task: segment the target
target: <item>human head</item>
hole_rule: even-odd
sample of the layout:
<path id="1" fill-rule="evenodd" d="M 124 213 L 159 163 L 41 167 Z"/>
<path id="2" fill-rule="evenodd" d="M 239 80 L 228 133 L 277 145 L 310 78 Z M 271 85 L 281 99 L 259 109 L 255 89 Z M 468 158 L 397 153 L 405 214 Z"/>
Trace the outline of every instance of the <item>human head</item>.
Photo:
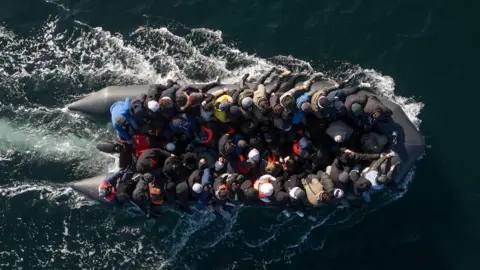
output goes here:
<path id="1" fill-rule="evenodd" d="M 344 191 L 341 189 L 336 188 L 333 193 L 334 197 L 338 199 L 343 198 L 344 194 Z"/>
<path id="2" fill-rule="evenodd" d="M 147 182 L 145 183 L 150 183 L 154 182 L 155 177 L 150 173 L 144 173 L 142 176 L 142 181 Z"/>
<path id="3" fill-rule="evenodd" d="M 248 147 L 248 145 L 246 141 L 242 139 L 238 141 L 237 144 L 238 147 L 243 149 L 247 147 Z"/>
<path id="4" fill-rule="evenodd" d="M 363 181 L 365 182 L 360 183 L 357 188 L 359 192 L 363 192 L 369 190 L 371 188 L 372 184 L 370 181 Z"/>
<path id="5" fill-rule="evenodd" d="M 378 184 L 386 184 L 387 180 L 388 180 L 386 176 L 385 175 L 381 175 L 379 176 L 378 176 L 376 180 Z"/>
<path id="6" fill-rule="evenodd" d="M 230 103 L 226 102 L 221 102 L 219 105 L 219 110 L 221 110 L 223 112 L 228 112 L 230 109 Z"/>
<path id="7" fill-rule="evenodd" d="M 259 186 L 259 191 L 267 196 L 271 196 L 273 194 L 274 190 L 274 188 L 272 184 L 270 183 L 264 183 Z"/>
<path id="8" fill-rule="evenodd" d="M 348 182 L 349 178 L 349 174 L 346 172 L 345 171 L 341 172 L 338 176 L 339 183 L 340 182 L 346 184 Z"/>
<path id="9" fill-rule="evenodd" d="M 228 190 L 226 186 L 227 185 L 220 185 L 215 192 L 215 195 L 218 199 L 223 200 L 227 199 L 228 197 Z"/>
<path id="10" fill-rule="evenodd" d="M 150 111 L 155 112 L 157 112 L 159 109 L 159 104 L 158 102 L 154 100 L 149 100 L 151 101 L 148 101 L 147 105 L 150 110 Z"/>
<path id="11" fill-rule="evenodd" d="M 99 189 L 99 196 L 103 198 L 105 198 L 109 196 L 111 194 L 112 190 L 112 186 L 111 185 L 107 185 L 102 187 Z"/>
<path id="12" fill-rule="evenodd" d="M 248 109 L 252 107 L 253 103 L 253 99 L 250 97 L 246 97 L 241 100 L 241 106 L 246 109 Z"/>
<path id="13" fill-rule="evenodd" d="M 322 192 L 321 195 L 321 201 L 323 202 L 327 202 L 331 200 L 332 198 L 331 199 L 331 194 L 328 192 Z"/>
<path id="14" fill-rule="evenodd" d="M 159 99 L 159 107 L 162 109 L 171 108 L 173 106 L 173 102 L 172 102 L 171 98 L 167 97 L 163 97 Z"/>
<path id="15" fill-rule="evenodd" d="M 216 171 L 219 171 L 223 169 L 224 167 L 224 162 L 223 162 L 219 160 L 216 161 L 214 166 Z"/>
<path id="16" fill-rule="evenodd" d="M 213 111 L 214 107 L 213 103 L 208 103 L 203 106 L 203 110 L 206 112 L 210 112 Z"/>
<path id="17" fill-rule="evenodd" d="M 295 105 L 294 98 L 292 96 L 286 95 L 281 101 L 281 102 L 285 109 L 289 110 L 293 110 L 293 109 Z"/>
<path id="18" fill-rule="evenodd" d="M 183 93 L 176 96 L 176 102 L 179 107 L 182 107 L 186 105 L 188 100 L 188 95 L 185 93 Z"/>
<path id="19" fill-rule="evenodd" d="M 267 173 L 272 175 L 274 173 L 275 167 L 275 163 L 271 162 L 268 162 L 266 167 L 266 171 Z"/>
<path id="20" fill-rule="evenodd" d="M 325 96 L 320 96 L 317 101 L 317 106 L 322 109 L 327 107 L 329 103 L 328 98 Z"/>
<path id="21" fill-rule="evenodd" d="M 254 148 L 250 150 L 248 154 L 248 159 L 253 161 L 254 163 L 258 163 L 258 162 L 260 159 L 260 154 L 258 150 Z"/>
<path id="22" fill-rule="evenodd" d="M 115 124 L 118 126 L 123 126 L 127 124 L 128 122 L 125 116 L 121 115 L 120 115 L 115 118 Z"/>
<path id="23" fill-rule="evenodd" d="M 235 148 L 235 145 L 232 143 L 226 143 L 224 147 L 224 151 L 226 155 L 229 155 L 234 152 Z"/>
<path id="24" fill-rule="evenodd" d="M 167 151 L 171 152 L 175 151 L 176 147 L 174 143 L 168 143 L 166 146 Z"/>
<path id="25" fill-rule="evenodd" d="M 251 202 L 256 200 L 257 198 L 258 200 L 258 192 L 257 190 L 253 188 L 250 188 L 245 191 L 245 196 L 247 200 L 247 201 Z"/>
<path id="26" fill-rule="evenodd" d="M 291 197 L 297 200 L 302 200 L 306 199 L 306 192 L 299 187 L 295 187 L 291 189 L 289 193 L 290 197 Z"/>
<path id="27" fill-rule="evenodd" d="M 271 134 L 269 132 L 265 132 L 264 134 L 264 138 L 265 142 L 270 143 L 271 143 L 273 139 Z"/>
<path id="28" fill-rule="evenodd" d="M 312 107 L 310 103 L 308 102 L 303 102 L 301 106 L 301 111 L 305 113 L 308 113 L 312 111 Z"/>
<path id="29" fill-rule="evenodd" d="M 285 163 L 285 165 L 286 169 L 290 171 L 294 171 L 295 169 L 295 161 L 292 159 L 288 159 Z"/>
<path id="30" fill-rule="evenodd" d="M 275 104 L 273 107 L 273 113 L 277 116 L 281 116 L 281 115 L 284 110 L 283 106 L 282 106 L 279 104 Z"/>
<path id="31" fill-rule="evenodd" d="M 191 170 L 195 168 L 196 162 L 196 154 L 192 152 L 188 152 L 183 155 L 183 164 L 186 168 Z"/>
<path id="32" fill-rule="evenodd" d="M 344 137 L 341 135 L 336 135 L 334 138 L 335 142 L 340 143 L 344 141 Z"/>
<path id="33" fill-rule="evenodd" d="M 269 103 L 265 100 L 260 100 L 258 105 L 261 111 L 262 115 L 264 115 L 268 114 L 269 108 L 270 108 Z"/>
<path id="34" fill-rule="evenodd" d="M 238 106 L 234 105 L 232 105 L 231 107 L 230 105 L 229 111 L 229 115 L 228 115 L 232 120 L 236 120 L 241 114 L 240 108 Z"/>
<path id="35" fill-rule="evenodd" d="M 363 113 L 363 109 L 361 105 L 357 103 L 353 103 L 351 106 L 351 110 L 353 114 L 354 115 L 358 117 Z"/>
<path id="36" fill-rule="evenodd" d="M 299 140 L 298 148 L 299 147 L 300 149 L 304 149 L 308 147 L 309 146 L 309 142 L 307 138 L 303 137 Z"/>
<path id="37" fill-rule="evenodd" d="M 192 187 L 192 191 L 196 194 L 198 194 L 202 193 L 202 188 L 201 184 L 197 183 L 194 183 Z"/>
<path id="38" fill-rule="evenodd" d="M 377 120 L 381 120 L 382 115 L 381 112 L 377 111 L 372 114 L 373 119 Z"/>

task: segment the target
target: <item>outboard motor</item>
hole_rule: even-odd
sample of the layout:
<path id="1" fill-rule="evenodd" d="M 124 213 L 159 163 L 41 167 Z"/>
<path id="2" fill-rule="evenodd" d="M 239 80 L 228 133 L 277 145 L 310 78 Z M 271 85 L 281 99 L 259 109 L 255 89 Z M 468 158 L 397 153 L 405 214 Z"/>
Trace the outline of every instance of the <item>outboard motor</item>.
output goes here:
<path id="1" fill-rule="evenodd" d="M 102 152 L 111 154 L 116 153 L 120 153 L 124 147 L 121 144 L 113 142 L 108 142 L 102 141 L 98 143 L 97 142 L 96 148 L 100 151 Z"/>

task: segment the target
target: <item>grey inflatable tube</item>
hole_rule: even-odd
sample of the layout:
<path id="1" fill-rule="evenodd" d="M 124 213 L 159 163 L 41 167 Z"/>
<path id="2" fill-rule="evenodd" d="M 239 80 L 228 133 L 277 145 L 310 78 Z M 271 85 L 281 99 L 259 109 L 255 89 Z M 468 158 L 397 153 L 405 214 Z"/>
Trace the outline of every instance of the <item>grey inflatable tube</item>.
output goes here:
<path id="1" fill-rule="evenodd" d="M 392 138 L 392 134 L 396 134 L 396 142 L 394 149 L 401 161 L 401 166 L 397 167 L 394 179 L 397 183 L 401 181 L 413 167 L 415 163 L 424 152 L 425 148 L 425 141 L 422 135 L 411 122 L 400 106 L 380 96 L 377 96 L 393 113 L 391 122 L 382 124 L 379 128 L 383 133 Z M 83 113 L 93 117 L 108 117 L 110 114 L 110 106 L 117 101 L 123 100 L 127 97 L 134 97 L 147 92 L 149 87 L 148 85 L 136 85 L 134 86 L 110 86 L 105 88 L 69 105 L 69 110 Z M 84 179 L 71 184 L 72 188 L 78 192 L 91 199 L 108 204 L 112 204 L 99 197 L 97 189 L 99 184 L 108 175 L 100 175 L 92 178 Z M 319 81 L 312 84 L 312 89 L 322 88 L 333 83 L 332 81 Z M 238 88 L 238 85 L 222 85 L 209 90 L 214 91 L 225 88 L 233 89 Z M 368 95 L 374 95 L 373 93 L 363 91 L 359 92 Z"/>

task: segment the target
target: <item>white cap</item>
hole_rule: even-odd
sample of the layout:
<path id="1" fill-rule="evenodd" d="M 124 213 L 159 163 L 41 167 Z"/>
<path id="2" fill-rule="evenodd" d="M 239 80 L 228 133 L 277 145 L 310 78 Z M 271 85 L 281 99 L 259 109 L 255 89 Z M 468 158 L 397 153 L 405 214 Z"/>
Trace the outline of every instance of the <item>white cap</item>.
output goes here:
<path id="1" fill-rule="evenodd" d="M 202 188 L 201 184 L 197 183 L 194 183 L 192 187 L 193 192 L 198 193 L 196 194 L 200 194 L 202 192 Z"/>
<path id="2" fill-rule="evenodd" d="M 344 195 L 344 191 L 341 189 L 336 188 L 335 190 L 334 188 L 334 197 L 339 199 L 343 197 Z"/>
<path id="3" fill-rule="evenodd" d="M 335 142 L 340 143 L 341 141 L 342 143 L 344 139 L 342 135 L 336 135 L 334 138 Z"/>
<path id="4" fill-rule="evenodd" d="M 168 143 L 166 146 L 167 151 L 170 151 L 171 152 L 175 151 L 176 147 L 174 143 Z"/>
<path id="5" fill-rule="evenodd" d="M 299 144 L 298 145 L 300 149 L 303 149 L 307 147 L 308 145 L 308 140 L 304 137 L 303 137 L 299 140 Z"/>
<path id="6" fill-rule="evenodd" d="M 260 154 L 258 150 L 254 148 L 253 149 L 249 151 L 248 155 L 248 159 L 250 159 L 254 161 L 254 162 L 258 162 L 260 159 Z"/>
<path id="7" fill-rule="evenodd" d="M 259 192 L 260 192 L 266 195 L 267 196 L 271 196 L 273 194 L 274 190 L 273 185 L 269 183 L 265 183 L 261 184 L 259 188 Z"/>
<path id="8" fill-rule="evenodd" d="M 225 164 L 217 160 L 215 163 L 215 170 L 219 171 L 220 170 L 223 168 L 224 165 Z"/>
<path id="9" fill-rule="evenodd" d="M 157 101 L 151 100 L 152 101 L 148 101 L 148 107 L 151 111 L 156 112 L 159 110 L 159 103 Z"/>

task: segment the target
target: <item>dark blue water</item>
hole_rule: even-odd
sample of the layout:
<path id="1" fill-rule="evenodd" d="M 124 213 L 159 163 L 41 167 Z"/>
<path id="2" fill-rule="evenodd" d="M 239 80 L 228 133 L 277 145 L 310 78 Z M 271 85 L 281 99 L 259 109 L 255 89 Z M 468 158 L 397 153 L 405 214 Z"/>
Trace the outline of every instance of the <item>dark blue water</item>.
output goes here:
<path id="1" fill-rule="evenodd" d="M 216 1 L 196 0 L 183 1 L 123 0 L 19 0 L 3 2 L 0 12 L 0 269 L 95 269 L 100 268 L 135 269 L 478 269 L 480 185 L 476 173 L 477 151 L 475 118 L 478 114 L 477 51 L 478 1 L 353 0 L 293 1 L 241 0 Z M 205 214 L 183 219 L 176 212 L 157 221 L 148 221 L 133 214 L 106 209 L 76 194 L 66 185 L 71 181 L 95 175 L 115 168 L 115 159 L 98 153 L 95 149 L 96 140 L 115 137 L 109 124 L 70 113 L 64 109 L 65 105 L 107 85 L 163 82 L 175 76 L 194 82 L 210 81 L 219 76 L 228 82 L 237 80 L 246 72 L 256 76 L 273 66 L 285 67 L 295 71 L 321 71 L 335 78 L 344 78 L 354 73 L 374 85 L 375 91 L 399 103 L 426 137 L 429 148 L 405 182 L 406 193 L 381 195 L 367 209 L 326 211 L 315 214 L 314 219 L 287 218 L 261 210 L 245 209 L 226 221 Z"/>

